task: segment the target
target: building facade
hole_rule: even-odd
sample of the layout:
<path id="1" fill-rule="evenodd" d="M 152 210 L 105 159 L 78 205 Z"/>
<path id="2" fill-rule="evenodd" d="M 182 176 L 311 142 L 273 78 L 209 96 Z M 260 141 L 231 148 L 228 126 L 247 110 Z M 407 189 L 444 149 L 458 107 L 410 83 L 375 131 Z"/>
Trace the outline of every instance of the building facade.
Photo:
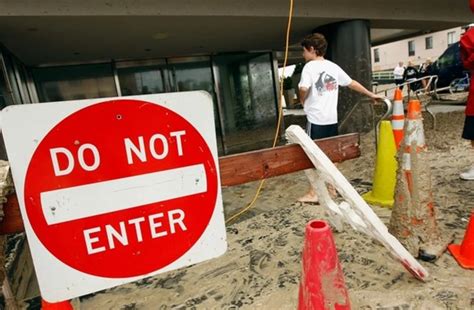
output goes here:
<path id="1" fill-rule="evenodd" d="M 401 60 L 405 65 L 411 60 L 415 65 L 419 65 L 423 63 L 428 59 L 434 61 L 451 45 L 459 41 L 461 35 L 464 31 L 462 27 L 457 27 L 441 31 L 429 33 L 381 45 L 371 47 L 372 57 L 371 63 L 373 72 L 393 70 Z"/>
<path id="2" fill-rule="evenodd" d="M 132 95 L 139 94 L 195 90 L 207 90 L 214 98 L 216 132 L 220 154 L 227 154 L 269 146 L 274 134 L 278 116 L 278 103 L 277 52 L 283 51 L 290 3 L 286 0 L 268 1 L 241 0 L 232 2 L 217 0 L 193 1 L 148 1 L 126 0 L 120 1 L 86 0 L 37 1 L 25 0 L 12 1 L 0 0 L 0 42 L 2 55 L 0 81 L 0 89 L 3 105 Z M 388 0 L 355 2 L 348 0 L 317 3 L 313 1 L 301 1 L 294 5 L 290 39 L 290 44 L 295 44 L 307 34 L 316 31 L 326 33 L 329 43 L 328 58 L 339 64 L 352 77 L 367 87 L 371 86 L 370 43 L 397 39 L 401 34 L 446 29 L 469 23 L 472 16 L 467 3 L 433 0 L 428 7 L 423 0 L 403 0 L 393 3 Z M 353 92 L 341 90 L 339 105 L 340 120 L 347 120 L 347 127 L 340 132 L 368 131 L 370 127 L 371 103 Z"/>
<path id="3" fill-rule="evenodd" d="M 214 100 L 214 118 L 219 154 L 222 155 L 271 146 L 274 136 L 277 114 L 277 84 L 276 73 L 277 65 L 272 52 L 268 51 L 206 55 L 186 57 L 81 62 L 77 64 L 63 64 L 32 66 L 26 66 L 6 48 L 2 47 L 0 51 L 0 108 L 13 104 L 36 103 L 159 93 L 204 90 L 210 93 Z"/>

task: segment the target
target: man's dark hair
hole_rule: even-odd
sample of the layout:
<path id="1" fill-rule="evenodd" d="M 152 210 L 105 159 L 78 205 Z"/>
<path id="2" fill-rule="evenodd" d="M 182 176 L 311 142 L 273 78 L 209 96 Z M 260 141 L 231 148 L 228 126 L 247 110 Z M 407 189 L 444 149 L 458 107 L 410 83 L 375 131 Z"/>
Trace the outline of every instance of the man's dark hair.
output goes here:
<path id="1" fill-rule="evenodd" d="M 308 51 L 312 47 L 313 47 L 315 51 L 317 56 L 324 56 L 326 52 L 327 48 L 327 42 L 323 34 L 318 33 L 314 33 L 309 35 L 308 35 L 302 40 L 301 45 L 303 47 L 307 49 Z"/>

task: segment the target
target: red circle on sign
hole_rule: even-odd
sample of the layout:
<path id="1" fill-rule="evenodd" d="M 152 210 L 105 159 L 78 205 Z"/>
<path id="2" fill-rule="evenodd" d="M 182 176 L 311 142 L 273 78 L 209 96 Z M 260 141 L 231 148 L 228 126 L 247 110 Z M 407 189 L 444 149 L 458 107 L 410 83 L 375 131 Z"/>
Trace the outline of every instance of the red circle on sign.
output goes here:
<path id="1" fill-rule="evenodd" d="M 33 155 L 28 167 L 25 183 L 25 205 L 28 218 L 35 233 L 42 244 L 58 259 L 67 265 L 82 272 L 93 275 L 112 278 L 140 276 L 160 269 L 172 263 L 185 254 L 200 238 L 208 225 L 214 211 L 217 194 L 217 173 L 213 157 L 206 142 L 198 131 L 186 120 L 176 113 L 162 106 L 144 101 L 120 99 L 103 102 L 82 109 L 65 118 L 50 131 L 39 144 Z M 41 193 L 116 180 L 184 167 L 203 165 L 208 189 L 199 193 L 111 212 L 79 218 L 72 218 L 55 223 L 48 223 L 44 213 L 52 210 L 43 211 Z M 56 176 L 52 161 L 51 149 L 66 148 L 73 156 L 75 163 L 71 173 Z M 124 141 L 128 137 L 140 151 L 140 136 L 147 157 L 144 161 L 133 153 L 127 154 Z M 66 171 L 70 160 L 63 152 L 56 155 L 58 168 Z M 101 162 L 94 171 L 95 157 L 90 148 L 84 148 L 84 144 L 96 146 Z M 58 201 L 58 205 L 63 204 L 70 208 L 88 208 L 87 205 L 71 205 Z M 150 138 L 156 154 L 165 156 L 153 156 L 150 151 Z M 151 139 L 156 133 L 166 138 L 166 142 L 161 139 Z M 82 154 L 82 163 L 89 171 L 81 168 L 78 153 Z M 174 133 L 183 132 L 178 139 Z"/>

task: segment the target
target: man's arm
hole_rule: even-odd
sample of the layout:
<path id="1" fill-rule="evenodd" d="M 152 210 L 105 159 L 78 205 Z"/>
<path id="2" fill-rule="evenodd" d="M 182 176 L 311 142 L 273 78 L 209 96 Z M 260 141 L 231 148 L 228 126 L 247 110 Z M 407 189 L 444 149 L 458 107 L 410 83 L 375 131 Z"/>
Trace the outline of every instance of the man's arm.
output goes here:
<path id="1" fill-rule="evenodd" d="M 308 88 L 304 87 L 300 87 L 299 89 L 299 93 L 300 97 L 299 96 L 302 105 L 304 105 L 304 102 L 307 96 L 309 91 L 308 92 Z"/>
<path id="2" fill-rule="evenodd" d="M 368 90 L 362 85 L 358 82 L 354 80 L 352 80 L 352 82 L 347 86 L 351 89 L 356 91 L 373 99 L 382 99 L 385 97 L 375 94 Z"/>

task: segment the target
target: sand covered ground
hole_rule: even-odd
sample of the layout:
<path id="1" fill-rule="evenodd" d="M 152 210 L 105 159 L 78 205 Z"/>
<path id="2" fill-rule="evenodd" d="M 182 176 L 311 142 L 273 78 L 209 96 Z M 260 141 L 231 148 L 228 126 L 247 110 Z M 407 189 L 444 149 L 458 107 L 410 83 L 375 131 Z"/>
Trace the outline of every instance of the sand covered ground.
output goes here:
<path id="1" fill-rule="evenodd" d="M 318 205 L 296 203 L 296 199 L 306 191 L 308 184 L 303 171 L 268 180 L 254 208 L 241 217 L 227 229 L 228 250 L 225 255 L 204 263 L 83 297 L 75 303 L 82 309 L 295 309 L 297 305 L 298 286 L 301 272 L 301 255 L 305 224 L 312 219 L 327 219 L 324 208 Z M 353 309 L 474 309 L 474 270 L 461 269 L 449 253 L 445 253 L 434 263 L 420 262 L 431 274 L 432 280 L 427 283 L 418 282 L 398 263 L 389 257 L 386 249 L 346 226 L 346 231 L 334 235 Z M 467 142 L 460 139 L 464 115 L 460 112 L 437 114 L 437 130 L 433 132 L 430 117 L 426 117 L 425 130 L 430 151 L 428 163 L 432 170 L 432 183 L 438 221 L 441 227 L 455 234 L 455 240 L 458 244 L 463 236 L 470 213 L 474 206 L 474 182 L 461 181 L 457 175 L 474 160 L 474 153 Z M 371 190 L 375 156 L 374 134 L 369 133 L 361 137 L 362 157 L 341 164 L 339 168 L 360 194 Z M 227 217 L 246 205 L 253 198 L 258 182 L 223 189 L 224 208 Z M 391 209 L 373 207 L 383 222 L 389 223 Z"/>

